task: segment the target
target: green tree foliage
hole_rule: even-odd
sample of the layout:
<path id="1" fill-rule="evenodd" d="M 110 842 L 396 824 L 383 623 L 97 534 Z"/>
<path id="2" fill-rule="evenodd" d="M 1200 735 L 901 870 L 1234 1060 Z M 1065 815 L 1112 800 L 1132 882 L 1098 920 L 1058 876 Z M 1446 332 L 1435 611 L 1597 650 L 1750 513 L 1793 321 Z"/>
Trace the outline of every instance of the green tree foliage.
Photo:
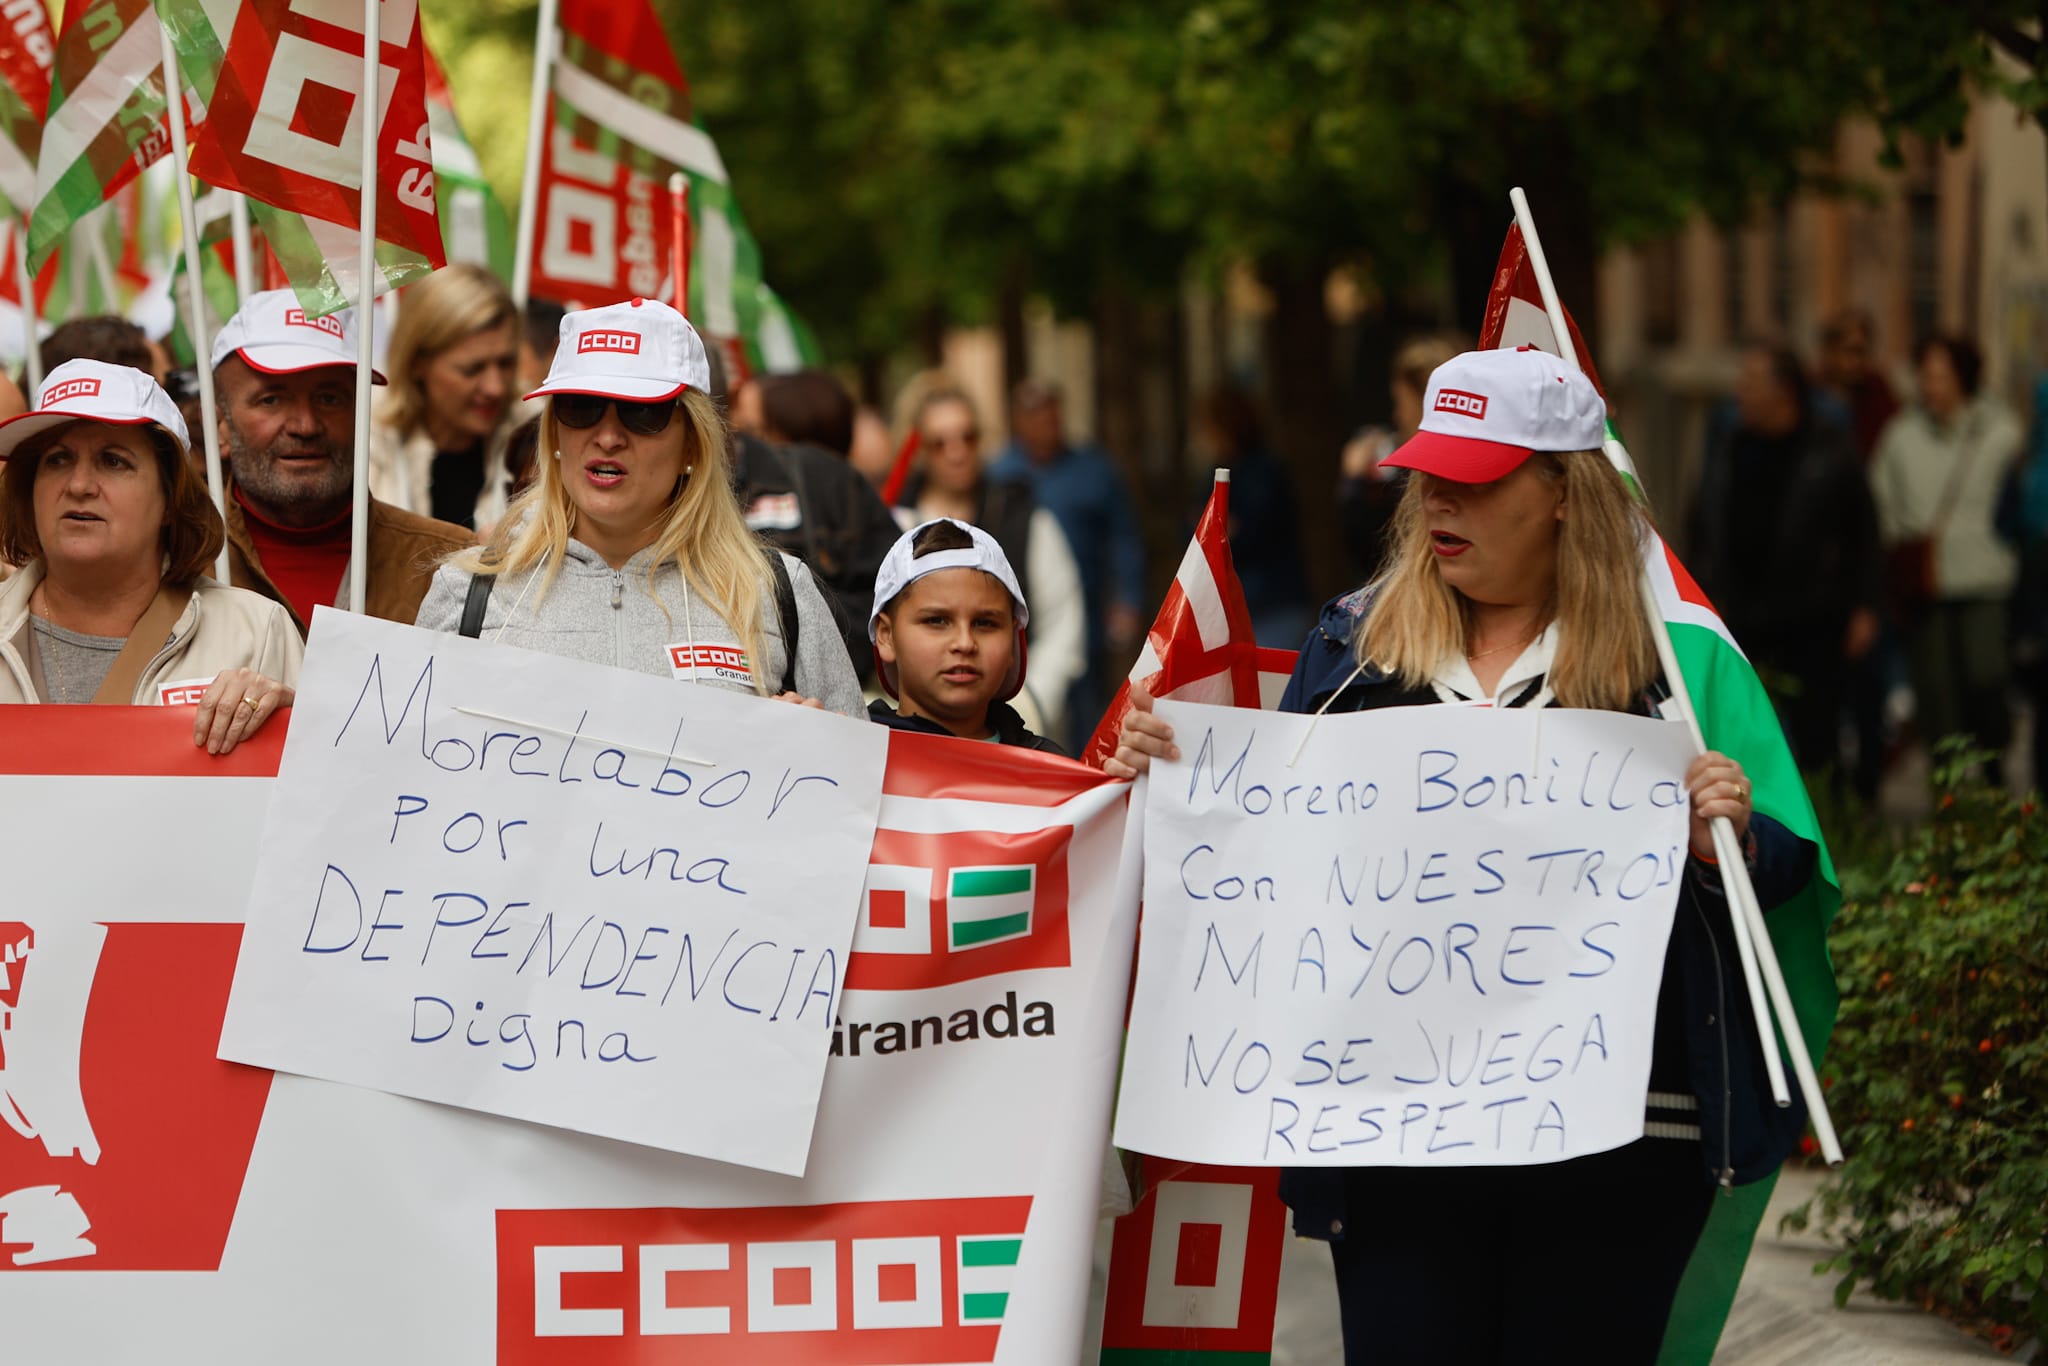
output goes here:
<path id="1" fill-rule="evenodd" d="M 1584 298 L 1598 246 L 1668 230 L 1699 206 L 1727 219 L 1796 182 L 1806 153 L 1830 144 L 1842 111 L 1870 97 L 1869 60 L 1838 26 L 1838 8 L 1750 0 L 1707 6 L 1669 0 L 1028 0 L 656 0 L 670 15 L 701 118 L 720 143 L 774 279 L 841 355 L 895 347 L 932 319 L 986 319 L 1000 291 L 1020 280 L 1076 309 L 1108 286 L 1141 292 L 1171 287 L 1191 265 L 1238 258 L 1320 267 L 1353 261 L 1386 286 L 1450 267 L 1462 314 L 1473 314 L 1507 218 L 1506 189 L 1528 185 L 1569 296 Z M 530 0 L 429 0 L 429 25 L 491 172 L 505 187 L 523 137 L 525 63 L 512 54 L 534 12 Z"/>

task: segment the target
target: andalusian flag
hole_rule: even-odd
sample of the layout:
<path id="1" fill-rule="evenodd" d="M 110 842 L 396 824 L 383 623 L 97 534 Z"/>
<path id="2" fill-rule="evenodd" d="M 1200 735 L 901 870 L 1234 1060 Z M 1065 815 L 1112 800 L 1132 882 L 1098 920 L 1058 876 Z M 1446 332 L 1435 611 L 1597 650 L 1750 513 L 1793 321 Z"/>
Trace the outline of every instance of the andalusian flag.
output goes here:
<path id="1" fill-rule="evenodd" d="M 427 106 L 438 204 L 447 260 L 480 264 L 504 279 L 511 279 L 515 246 L 510 217 L 484 174 L 479 160 L 458 119 L 449 85 L 430 47 L 424 47 Z"/>
<path id="2" fill-rule="evenodd" d="M 1022 938 L 1030 935 L 1035 893 L 1035 868 L 1029 864 L 1003 866 L 954 868 L 949 870 L 947 907 L 950 948 L 957 950 Z"/>
<path id="3" fill-rule="evenodd" d="M 1815 873 L 1807 887 L 1786 903 L 1767 909 L 1766 922 L 1816 1068 L 1835 1019 L 1838 995 L 1826 944 L 1826 931 L 1840 903 L 1839 884 L 1812 804 L 1766 691 L 1724 622 L 1661 537 L 1650 546 L 1646 565 L 1707 745 L 1740 761 L 1752 785 L 1753 806 L 1819 849 Z M 1775 1174 L 1714 1202 L 1709 1222 L 1686 1273 L 1667 1331 L 1659 1366 L 1704 1366 L 1711 1360 L 1775 1180 Z M 1558 350 L 1518 226 L 1510 229 L 1494 278 L 1480 339 L 1482 349 L 1534 345 L 1555 354 Z M 1640 494 L 1632 462 L 1610 423 L 1606 454 Z M 1565 317 L 1581 367 L 1598 388 L 1599 380 L 1576 324 Z"/>
<path id="4" fill-rule="evenodd" d="M 6 21 L 13 30 L 12 40 L 0 44 L 0 199 L 4 208 L 21 217 L 35 202 L 36 172 L 44 112 L 48 106 L 56 42 L 42 0 L 16 0 L 6 8 Z"/>
<path id="5" fill-rule="evenodd" d="M 161 28 L 151 0 L 74 0 L 64 11 L 38 156 L 30 236 L 30 264 L 38 268 L 66 241 L 74 224 L 99 208 L 170 147 L 161 57 Z"/>

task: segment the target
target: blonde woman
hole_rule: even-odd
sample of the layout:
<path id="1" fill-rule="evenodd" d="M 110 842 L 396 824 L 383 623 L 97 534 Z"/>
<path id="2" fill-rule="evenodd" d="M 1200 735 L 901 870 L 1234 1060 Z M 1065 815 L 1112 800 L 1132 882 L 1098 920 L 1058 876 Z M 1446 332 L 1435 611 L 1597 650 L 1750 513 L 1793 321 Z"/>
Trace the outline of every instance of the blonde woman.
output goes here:
<path id="1" fill-rule="evenodd" d="M 508 290 L 493 274 L 473 264 L 457 264 L 438 271 L 406 290 L 384 368 L 391 383 L 377 393 L 370 431 L 371 491 L 379 500 L 408 511 L 487 533 L 503 515 L 510 492 L 504 449 L 517 419 L 515 376 L 518 354 L 517 316 Z"/>
<path id="2" fill-rule="evenodd" d="M 725 428 L 705 390 L 710 378 L 703 344 L 685 318 L 664 303 L 639 300 L 567 315 L 549 379 L 528 398 L 546 399 L 539 426 L 538 477 L 511 505 L 487 544 L 455 555 L 439 569 L 418 617 L 419 625 L 737 691 L 813 703 L 854 718 L 865 714 L 861 690 L 829 607 L 802 562 L 770 551 L 747 529 L 731 487 Z"/>
<path id="3" fill-rule="evenodd" d="M 1733 821 L 1763 906 L 1780 904 L 1807 882 L 1816 850 L 1749 806 L 1749 781 L 1735 760 L 1708 753 L 1688 770 L 1691 856 L 1663 969 L 1646 1106 L 1646 1138 L 1613 1151 L 1540 1166 L 1458 1169 L 1328 1168 L 1284 1171 L 1281 1186 L 1299 1234 L 1331 1243 L 1348 1362 L 1398 1363 L 1653 1362 L 1683 1272 L 1718 1189 L 1771 1175 L 1803 1132 L 1804 1108 L 1773 1105 L 1712 858 L 1711 818 Z M 1395 518 L 1387 568 L 1375 582 L 1329 604 L 1305 645 L 1280 709 L 1307 713 L 1489 699 L 1497 706 L 1562 706 L 1646 713 L 1664 688 L 1636 586 L 1648 520 L 1601 453 L 1605 406 L 1585 378 L 1542 351 L 1468 352 L 1431 375 L 1419 431 L 1386 462 L 1412 471 Z M 1140 697 L 1107 770 L 1129 777 L 1158 756 L 1177 757 L 1170 730 Z"/>

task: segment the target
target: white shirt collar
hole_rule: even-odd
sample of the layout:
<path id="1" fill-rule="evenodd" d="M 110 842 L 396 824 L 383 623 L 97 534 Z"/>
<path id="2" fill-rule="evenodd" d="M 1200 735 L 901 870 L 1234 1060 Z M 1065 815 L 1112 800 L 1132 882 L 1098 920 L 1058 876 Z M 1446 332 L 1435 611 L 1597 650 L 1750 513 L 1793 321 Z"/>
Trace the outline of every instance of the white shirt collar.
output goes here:
<path id="1" fill-rule="evenodd" d="M 1431 679 L 1431 688 L 1441 702 L 1479 701 L 1484 700 L 1497 703 L 1513 700 L 1534 680 L 1543 679 L 1543 686 L 1523 705 L 1544 706 L 1554 699 L 1548 680 L 1554 658 L 1557 638 L 1556 622 L 1552 622 L 1526 646 L 1502 675 L 1491 699 L 1479 682 L 1468 659 L 1461 653 L 1454 652 L 1441 661 Z"/>

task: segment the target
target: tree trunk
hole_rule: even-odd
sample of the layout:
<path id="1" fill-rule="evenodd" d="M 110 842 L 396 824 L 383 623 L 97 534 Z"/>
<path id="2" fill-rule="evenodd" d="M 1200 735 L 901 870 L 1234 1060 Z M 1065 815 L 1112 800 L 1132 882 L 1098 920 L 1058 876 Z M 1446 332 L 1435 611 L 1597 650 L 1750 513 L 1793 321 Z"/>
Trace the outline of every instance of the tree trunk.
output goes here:
<path id="1" fill-rule="evenodd" d="M 999 335 L 1002 349 L 1003 380 L 1005 401 L 1018 383 L 1029 377 L 1029 361 L 1025 314 L 1025 306 L 1028 296 L 1028 264 L 1019 258 L 1007 269 L 999 287 L 997 302 Z"/>

